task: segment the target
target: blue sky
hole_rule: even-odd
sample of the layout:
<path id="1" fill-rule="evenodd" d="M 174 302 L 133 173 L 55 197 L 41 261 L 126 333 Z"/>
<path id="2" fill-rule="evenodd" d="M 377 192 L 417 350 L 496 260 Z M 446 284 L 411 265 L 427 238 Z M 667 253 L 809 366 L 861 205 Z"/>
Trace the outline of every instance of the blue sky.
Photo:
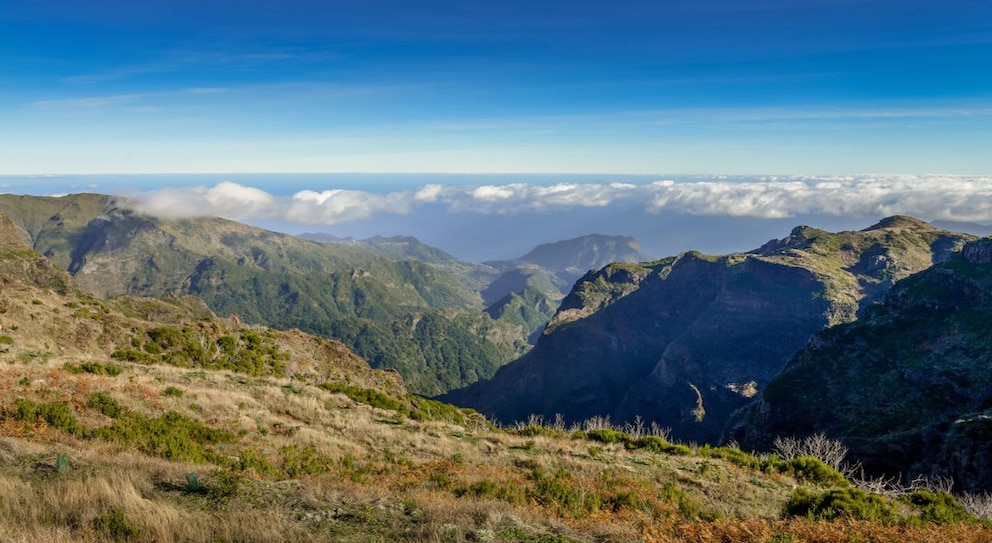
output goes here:
<path id="1" fill-rule="evenodd" d="M 538 172 L 668 174 L 992 173 L 992 4 L 984 0 L 730 0 L 582 2 L 488 1 L 240 1 L 0 0 L 0 174 L 235 172 Z"/>

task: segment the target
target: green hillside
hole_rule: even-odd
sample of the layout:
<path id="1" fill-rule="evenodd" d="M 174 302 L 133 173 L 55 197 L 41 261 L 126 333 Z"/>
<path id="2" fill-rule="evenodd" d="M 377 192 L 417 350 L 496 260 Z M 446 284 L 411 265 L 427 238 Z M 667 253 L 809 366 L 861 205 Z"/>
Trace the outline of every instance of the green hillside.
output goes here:
<path id="1" fill-rule="evenodd" d="M 161 220 L 132 213 L 124 203 L 108 196 L 82 194 L 55 198 L 0 195 L 0 210 L 7 213 L 35 250 L 48 256 L 55 264 L 69 271 L 83 290 L 101 298 L 126 294 L 142 296 L 197 295 L 218 315 L 236 315 L 245 322 L 324 334 L 338 332 L 379 367 L 400 370 L 418 392 L 433 395 L 487 376 L 521 352 L 520 342 L 529 334 L 518 325 L 492 322 L 484 313 L 480 295 L 459 276 L 422 261 L 393 259 L 361 246 L 318 243 L 221 219 Z M 425 316 L 449 333 L 422 333 L 398 337 L 391 328 Z M 399 337 L 405 337 L 414 344 L 398 346 Z M 365 336 L 358 338 L 351 331 L 365 329 Z M 471 350 L 473 356 L 450 356 Z"/>

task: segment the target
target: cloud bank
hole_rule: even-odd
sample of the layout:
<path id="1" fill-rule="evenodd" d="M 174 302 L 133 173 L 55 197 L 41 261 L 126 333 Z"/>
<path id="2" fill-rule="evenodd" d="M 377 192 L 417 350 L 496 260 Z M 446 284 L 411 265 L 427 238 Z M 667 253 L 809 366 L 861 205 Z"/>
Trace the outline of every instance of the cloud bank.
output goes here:
<path id="1" fill-rule="evenodd" d="M 858 176 L 830 177 L 757 177 L 696 179 L 689 181 L 663 180 L 645 184 L 617 183 L 561 183 L 550 185 L 515 183 L 499 185 L 453 186 L 429 184 L 417 189 L 382 193 L 358 190 L 302 190 L 290 196 L 278 196 L 260 189 L 226 181 L 212 187 L 168 188 L 137 195 L 133 205 L 136 211 L 165 218 L 217 216 L 238 220 L 272 219 L 301 224 L 331 224 L 368 219 L 382 214 L 407 215 L 424 206 L 439 206 L 447 212 L 507 215 L 634 204 L 651 213 L 778 219 L 808 215 L 867 216 L 911 215 L 928 220 L 992 221 L 992 177 L 976 176 Z"/>

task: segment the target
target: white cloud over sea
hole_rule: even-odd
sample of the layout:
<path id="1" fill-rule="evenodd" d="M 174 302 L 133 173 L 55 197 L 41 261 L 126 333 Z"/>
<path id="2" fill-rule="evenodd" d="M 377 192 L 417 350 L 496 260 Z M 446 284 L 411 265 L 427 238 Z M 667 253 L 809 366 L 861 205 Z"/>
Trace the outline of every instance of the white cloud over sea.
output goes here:
<path id="1" fill-rule="evenodd" d="M 511 216 L 529 213 L 604 208 L 614 205 L 638 206 L 650 214 L 670 213 L 687 215 L 779 219 L 812 215 L 881 217 L 897 214 L 911 215 L 928 220 L 992 221 L 992 177 L 937 175 L 861 175 L 857 176 L 698 178 L 686 181 L 664 180 L 641 184 L 580 182 L 548 184 L 521 183 L 465 185 L 426 184 L 416 189 L 382 192 L 359 190 L 302 190 L 287 196 L 228 181 L 208 187 L 165 188 L 137 194 L 132 202 L 136 211 L 163 217 L 219 216 L 237 220 L 276 220 L 294 224 L 329 225 L 387 215 L 408 215 L 425 206 L 436 206 L 453 213 Z"/>

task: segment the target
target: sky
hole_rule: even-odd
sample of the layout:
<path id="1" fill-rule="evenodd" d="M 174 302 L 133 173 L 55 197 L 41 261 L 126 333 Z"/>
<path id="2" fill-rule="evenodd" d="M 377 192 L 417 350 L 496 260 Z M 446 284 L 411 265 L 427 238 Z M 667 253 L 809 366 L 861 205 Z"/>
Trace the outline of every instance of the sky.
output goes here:
<path id="1" fill-rule="evenodd" d="M 1 0 L 0 5 L 0 174 L 333 172 L 709 174 L 984 174 L 992 172 L 992 5 L 985 0 L 693 0 L 544 1 L 242 0 Z"/>
<path id="2" fill-rule="evenodd" d="M 992 4 L 986 0 L 672 0 L 560 1 L 234 0 L 0 0 L 0 191 L 39 194 L 91 191 L 130 196 L 141 212 L 165 216 L 218 215 L 289 232 L 322 231 L 344 236 L 413 234 L 468 259 L 513 257 L 540 243 L 594 232 L 635 236 L 656 257 L 691 248 L 712 252 L 750 249 L 800 223 L 829 228 L 864 228 L 887 214 L 910 214 L 929 220 L 992 222 Z"/>

